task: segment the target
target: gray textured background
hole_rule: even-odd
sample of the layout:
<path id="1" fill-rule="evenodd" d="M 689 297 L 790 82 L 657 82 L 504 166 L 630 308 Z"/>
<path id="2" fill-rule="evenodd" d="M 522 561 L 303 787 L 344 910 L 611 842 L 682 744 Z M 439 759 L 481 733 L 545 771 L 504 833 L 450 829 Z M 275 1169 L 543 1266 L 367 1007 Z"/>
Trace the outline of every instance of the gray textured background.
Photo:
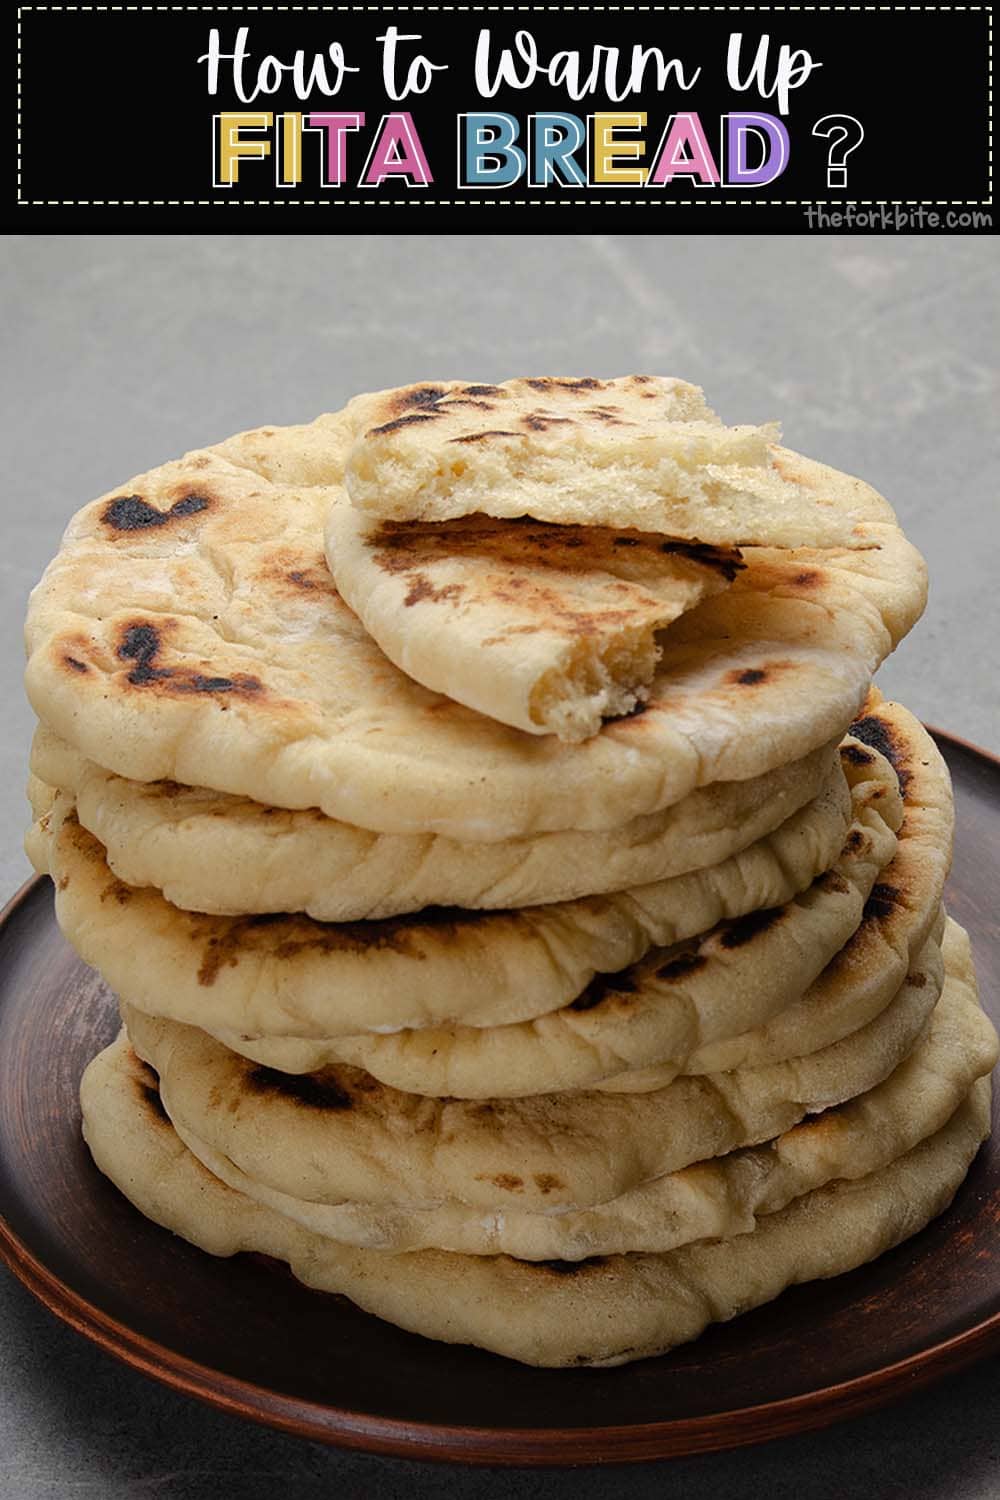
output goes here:
<path id="1" fill-rule="evenodd" d="M 27 811 L 21 794 L 32 721 L 21 691 L 20 631 L 26 596 L 78 505 L 165 459 L 248 426 L 306 420 L 357 391 L 429 377 L 493 381 L 516 374 L 672 373 L 700 383 L 727 422 L 782 419 L 787 444 L 865 478 L 888 497 L 932 568 L 928 614 L 880 674 L 881 686 L 927 719 L 1000 751 L 998 429 L 1000 277 L 990 239 L 818 237 L 218 237 L 10 237 L 2 247 L 6 491 L 1 502 L 3 724 L 0 746 L 0 882 L 7 893 L 28 873 L 19 843 Z M 883 1495 L 969 1500 L 1000 1496 L 1000 1408 L 994 1362 L 892 1410 L 834 1430 L 739 1455 L 643 1469 L 544 1474 L 454 1471 L 323 1451 L 204 1410 L 124 1370 L 54 1323 L 7 1275 L 0 1275 L 0 1493 L 5 1497 L 77 1496 L 269 1497 L 280 1487 L 289 1495 L 523 1497 L 684 1496 L 717 1497 Z"/>

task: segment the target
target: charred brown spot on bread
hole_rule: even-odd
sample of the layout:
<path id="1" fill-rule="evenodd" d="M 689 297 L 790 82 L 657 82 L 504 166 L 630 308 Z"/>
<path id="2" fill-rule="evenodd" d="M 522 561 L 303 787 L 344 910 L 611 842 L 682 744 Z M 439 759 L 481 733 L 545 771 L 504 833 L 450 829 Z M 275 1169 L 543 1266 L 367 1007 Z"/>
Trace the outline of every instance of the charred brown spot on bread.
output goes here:
<path id="1" fill-rule="evenodd" d="M 545 597 L 537 596 L 551 611 L 565 618 L 579 618 L 581 611 L 567 602 L 565 587 L 558 579 L 553 590 L 532 579 L 531 573 L 572 571 L 589 573 L 597 569 L 613 573 L 617 553 L 624 549 L 641 550 L 656 570 L 661 552 L 680 554 L 696 565 L 711 567 L 731 577 L 742 564 L 738 550 L 683 543 L 664 547 L 660 538 L 652 534 L 621 532 L 607 528 L 545 523 L 526 516 L 501 521 L 477 515 L 441 522 L 381 522 L 368 533 L 367 541 L 376 565 L 388 573 L 403 573 L 434 566 L 438 561 L 461 557 L 481 558 L 490 564 L 491 589 L 546 589 Z M 608 588 L 635 588 L 619 579 L 608 583 Z M 606 615 L 604 610 L 586 612 Z"/>
<path id="2" fill-rule="evenodd" d="M 89 670 L 88 666 L 77 658 L 71 655 L 66 654 L 63 658 L 64 663 L 75 672 L 79 674 L 86 674 Z"/>
<path id="3" fill-rule="evenodd" d="M 867 841 L 861 829 L 854 827 L 850 832 L 845 842 L 845 850 L 854 853 L 858 851 Z"/>
<path id="4" fill-rule="evenodd" d="M 433 420 L 438 414 L 437 412 L 415 413 L 395 419 L 369 430 L 368 436 L 387 435 L 413 425 Z"/>
<path id="5" fill-rule="evenodd" d="M 481 1178 L 478 1180 L 488 1180 L 503 1191 L 516 1192 L 523 1191 L 523 1179 L 519 1176 L 509 1173 L 501 1173 L 494 1176 Z"/>
<path id="6" fill-rule="evenodd" d="M 403 601 L 405 607 L 411 607 L 421 602 L 442 602 L 460 597 L 463 592 L 463 587 L 460 583 L 437 587 L 423 574 L 415 574 L 412 579 L 409 590 Z"/>
<path id="7" fill-rule="evenodd" d="M 464 926 L 508 918 L 505 912 L 483 912 L 447 907 L 429 907 L 415 914 L 364 921 L 325 923 L 295 914 L 260 914 L 243 918 L 192 918 L 196 925 L 195 935 L 204 937 L 204 952 L 197 979 L 202 986 L 211 987 L 222 968 L 236 966 L 244 954 L 265 948 L 271 958 L 282 962 L 295 960 L 305 954 L 392 952 L 417 961 L 426 960 L 429 937 L 444 945 L 453 941 Z"/>
<path id="8" fill-rule="evenodd" d="M 140 1059 L 133 1053 L 138 1065 L 138 1075 L 136 1079 L 137 1090 L 141 1101 L 158 1122 L 172 1126 L 169 1116 L 164 1107 L 161 1096 L 159 1075 L 151 1065 Z"/>
<path id="9" fill-rule="evenodd" d="M 521 419 L 522 424 L 530 430 L 536 432 L 547 432 L 550 427 L 556 425 L 573 425 L 573 419 L 568 417 L 561 417 L 539 412 L 525 414 Z"/>
<path id="10" fill-rule="evenodd" d="M 921 972 L 914 972 L 907 975 L 906 983 L 910 986 L 917 989 L 921 989 L 925 987 L 927 983 L 927 975 Z"/>
<path id="11" fill-rule="evenodd" d="M 428 527 L 404 523 L 384 522 L 370 539 L 376 563 L 386 572 L 405 572 L 413 566 L 412 558 L 409 554 L 426 549 L 428 541 L 435 535 Z"/>
<path id="12" fill-rule="evenodd" d="M 564 1185 L 561 1179 L 553 1174 L 545 1173 L 537 1173 L 532 1176 L 536 1186 L 543 1196 L 548 1194 L 549 1192 L 561 1189 Z"/>
<path id="13" fill-rule="evenodd" d="M 184 666 L 165 667 L 156 665 L 163 643 L 164 626 L 147 621 L 129 623 L 123 627 L 116 653 L 119 659 L 136 663 L 125 679 L 133 686 L 144 688 L 157 687 L 171 694 L 233 695 L 243 698 L 253 698 L 263 692 L 263 686 L 258 678 L 241 672 L 232 676 L 212 675 Z"/>
<path id="14" fill-rule="evenodd" d="M 595 390 L 602 390 L 606 388 L 607 384 L 591 377 L 578 379 L 554 377 L 527 378 L 524 383 L 531 389 L 540 392 L 546 392 L 554 390 L 563 390 L 571 392 L 585 392 Z"/>
<path id="15" fill-rule="evenodd" d="M 137 494 L 117 497 L 111 500 L 102 512 L 102 521 L 117 532 L 128 532 L 161 527 L 171 522 L 206 510 L 211 501 L 203 495 L 191 493 L 180 498 L 166 511 L 158 510 Z"/>
<path id="16" fill-rule="evenodd" d="M 716 546 L 699 542 L 688 542 L 675 540 L 658 543 L 660 552 L 686 558 L 695 563 L 718 571 L 727 581 L 732 582 L 747 566 L 739 549 L 735 547 Z"/>
<path id="17" fill-rule="evenodd" d="M 912 775 L 910 768 L 910 753 L 906 741 L 888 722 L 873 714 L 858 719 L 851 724 L 849 731 L 853 736 L 880 753 L 889 761 L 896 773 L 901 794 L 905 797 Z"/>
<path id="18" fill-rule="evenodd" d="M 708 961 L 706 957 L 693 949 L 692 951 L 677 955 L 656 970 L 656 978 L 671 983 L 693 975 L 705 967 Z"/>
<path id="19" fill-rule="evenodd" d="M 850 889 L 849 883 L 836 871 L 830 870 L 817 877 L 815 884 L 817 888 L 831 894 L 847 894 Z"/>
<path id="20" fill-rule="evenodd" d="M 793 581 L 796 586 L 803 588 L 809 588 L 814 587 L 822 582 L 822 574 L 816 570 L 804 570 L 796 574 Z"/>
<path id="21" fill-rule="evenodd" d="M 339 594 L 322 552 L 317 551 L 315 555 L 304 554 L 297 549 L 287 548 L 267 558 L 262 558 L 255 577 L 271 588 L 278 586 L 283 592 L 293 594 L 305 593 L 339 600 Z"/>
<path id="22" fill-rule="evenodd" d="M 534 1269 L 560 1276 L 567 1276 L 582 1275 L 604 1264 L 607 1258 L 603 1256 L 593 1256 L 576 1261 L 556 1260 L 547 1260 L 527 1263 Z"/>
<path id="23" fill-rule="evenodd" d="M 475 443 L 498 437 L 507 437 L 516 438 L 523 435 L 509 430 L 483 430 L 478 432 L 463 435 L 447 440 L 452 444 L 466 444 Z"/>
<path id="24" fill-rule="evenodd" d="M 875 756 L 869 751 L 858 745 L 843 745 L 840 751 L 841 759 L 855 766 L 862 766 L 874 764 Z"/>
<path id="25" fill-rule="evenodd" d="M 880 882 L 874 885 L 864 906 L 861 921 L 866 922 L 884 920 L 892 916 L 901 903 L 901 893 L 898 887 Z"/>
<path id="26" fill-rule="evenodd" d="M 569 1008 L 576 1012 L 587 1012 L 610 999 L 634 995 L 638 987 L 636 980 L 626 973 L 597 973 L 584 990 L 571 1004 Z"/>
<path id="27" fill-rule="evenodd" d="M 748 913 L 741 917 L 725 922 L 719 929 L 719 945 L 727 950 L 733 950 L 749 943 L 758 936 L 768 931 L 780 922 L 786 914 L 784 907 L 775 907 Z"/>
<path id="28" fill-rule="evenodd" d="M 153 664 L 161 649 L 161 639 L 159 629 L 147 621 L 126 626 L 116 653 L 120 659 L 134 661 L 135 665 L 128 675 L 128 681 L 134 685 L 140 685 L 171 676 L 169 669 L 157 668 Z"/>
<path id="29" fill-rule="evenodd" d="M 309 591 L 314 590 L 320 586 L 320 581 L 301 569 L 292 569 L 287 574 L 287 579 L 297 587 Z"/>
<path id="30" fill-rule="evenodd" d="M 595 603 L 574 600 L 556 575 L 565 571 L 588 572 L 609 554 L 614 534 L 588 535 L 588 528 L 551 526 L 524 518 L 511 522 L 483 522 L 480 517 L 467 526 L 463 520 L 450 522 L 382 524 L 372 535 L 372 556 L 377 567 L 391 574 L 401 574 L 409 590 L 404 603 L 454 599 L 475 585 L 454 583 L 435 585 L 432 569 L 442 561 L 454 557 L 482 556 L 490 561 L 487 597 L 531 612 L 525 626 L 510 626 L 483 642 L 489 644 L 540 628 L 555 629 L 575 637 L 594 636 L 607 629 L 629 624 L 635 618 L 626 598 L 630 587 L 612 581 Z"/>
<path id="31" fill-rule="evenodd" d="M 597 421 L 603 421 L 613 425 L 636 425 L 624 417 L 621 407 L 614 405 L 599 405 L 585 409 L 585 415 Z"/>
<path id="32" fill-rule="evenodd" d="M 463 388 L 463 393 L 468 396 L 479 397 L 496 397 L 504 394 L 500 387 L 493 385 L 488 385 L 480 384 L 478 385 L 470 385 Z"/>
<path id="33" fill-rule="evenodd" d="M 99 899 L 102 904 L 112 900 L 121 907 L 127 905 L 135 893 L 134 889 L 116 877 L 113 877 L 101 890 Z"/>
<path id="34" fill-rule="evenodd" d="M 256 1066 L 244 1076 L 244 1083 L 247 1091 L 260 1095 L 280 1096 L 306 1108 L 321 1111 L 342 1111 L 352 1109 L 355 1103 L 350 1093 L 342 1086 L 333 1070 L 324 1069 L 312 1074 L 288 1074 L 262 1066 Z"/>
<path id="35" fill-rule="evenodd" d="M 722 680 L 724 684 L 732 686 L 751 687 L 771 681 L 781 673 L 795 667 L 795 662 L 779 660 L 780 661 L 765 662 L 762 666 L 739 669 L 735 668 L 726 673 Z"/>
<path id="36" fill-rule="evenodd" d="M 433 420 L 440 415 L 440 403 L 449 394 L 444 387 L 423 385 L 405 388 L 394 393 L 388 398 L 382 410 L 393 414 L 390 420 L 369 430 L 366 436 L 387 435 L 419 422 Z"/>
<path id="37" fill-rule="evenodd" d="M 443 386 L 422 384 L 403 388 L 395 393 L 389 400 L 388 409 L 401 413 L 417 408 L 435 408 L 450 392 Z"/>

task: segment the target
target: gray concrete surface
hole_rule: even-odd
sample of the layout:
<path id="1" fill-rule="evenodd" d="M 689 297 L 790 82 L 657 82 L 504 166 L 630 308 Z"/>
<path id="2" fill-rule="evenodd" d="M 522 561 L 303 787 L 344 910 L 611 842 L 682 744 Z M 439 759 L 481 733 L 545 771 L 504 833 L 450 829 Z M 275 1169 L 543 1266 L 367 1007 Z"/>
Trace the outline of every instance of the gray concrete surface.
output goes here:
<path id="1" fill-rule="evenodd" d="M 21 795 L 32 719 L 21 692 L 20 628 L 26 597 L 75 507 L 140 470 L 246 426 L 304 420 L 358 391 L 433 376 L 496 380 L 518 373 L 673 373 L 700 382 L 727 421 L 782 420 L 789 445 L 866 478 L 889 497 L 931 566 L 931 601 L 925 618 L 881 672 L 881 684 L 926 719 L 1000 751 L 1000 688 L 994 663 L 1000 631 L 1000 501 L 997 496 L 1000 278 L 993 242 L 978 239 L 827 237 L 217 237 L 10 237 L 0 249 L 3 313 L 2 404 L 7 462 L 3 497 L 0 779 L 0 886 L 9 893 L 28 872 L 19 844 L 27 811 Z M 0 1276 L 0 1495 L 125 1497 L 312 1496 L 575 1496 L 831 1497 L 844 1495 L 976 1500 L 1000 1496 L 1000 1403 L 995 1362 L 880 1415 L 762 1450 L 671 1466 L 537 1475 L 453 1471 L 322 1451 L 206 1411 L 121 1368 L 57 1325 L 6 1275 Z"/>

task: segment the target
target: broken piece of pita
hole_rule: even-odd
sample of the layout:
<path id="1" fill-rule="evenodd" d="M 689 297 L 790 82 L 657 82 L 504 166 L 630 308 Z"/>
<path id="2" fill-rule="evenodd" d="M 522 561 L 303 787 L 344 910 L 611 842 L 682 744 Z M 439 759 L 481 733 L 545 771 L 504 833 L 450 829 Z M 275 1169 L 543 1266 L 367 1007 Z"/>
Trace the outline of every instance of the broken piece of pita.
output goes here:
<path id="1" fill-rule="evenodd" d="M 674 378 L 637 375 L 613 379 L 524 378 L 493 385 L 446 382 L 424 383 L 356 398 L 346 412 L 354 435 L 343 478 L 352 503 L 368 515 L 387 520 L 442 521 L 479 513 L 498 518 L 530 517 L 552 523 L 627 528 L 716 545 L 857 546 L 856 523 L 894 520 L 886 501 L 857 480 L 847 508 L 782 476 L 777 425 L 726 427 L 706 403 L 700 388 Z"/>
<path id="2" fill-rule="evenodd" d="M 499 521 L 479 515 L 443 523 L 383 523 L 353 508 L 342 492 L 326 514 L 326 551 L 338 590 L 391 660 L 410 677 L 515 728 L 577 742 L 597 733 L 604 719 L 632 712 L 647 698 L 660 654 L 655 633 L 700 602 L 726 588 L 743 567 L 739 550 L 671 540 L 630 530 L 554 525 L 532 521 Z"/>

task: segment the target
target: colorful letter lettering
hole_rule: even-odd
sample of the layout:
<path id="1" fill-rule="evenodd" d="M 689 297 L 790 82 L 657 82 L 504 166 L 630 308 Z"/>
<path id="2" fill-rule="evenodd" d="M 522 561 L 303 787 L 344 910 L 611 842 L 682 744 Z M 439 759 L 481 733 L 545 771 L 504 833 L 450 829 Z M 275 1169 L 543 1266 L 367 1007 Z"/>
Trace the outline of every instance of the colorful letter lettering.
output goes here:
<path id="1" fill-rule="evenodd" d="M 699 185 L 713 185 L 719 183 L 719 172 L 697 113 L 679 113 L 671 118 L 665 130 L 654 164 L 647 181 L 647 186 L 667 183 L 680 176 L 696 178 Z"/>
<path id="2" fill-rule="evenodd" d="M 321 113 L 310 113 L 306 129 L 321 131 L 324 135 L 322 183 L 326 186 L 342 186 L 346 179 L 346 132 L 360 129 L 365 123 L 364 112 L 344 113 Z"/>
<path id="3" fill-rule="evenodd" d="M 573 114 L 549 112 L 530 116 L 531 131 L 529 138 L 529 182 L 531 186 L 545 187 L 553 182 L 563 185 L 585 186 L 585 177 L 580 164 L 573 154 L 583 146 L 586 138 L 586 129 L 583 119 Z"/>
<path id="4" fill-rule="evenodd" d="M 415 185 L 426 186 L 433 181 L 428 162 L 411 116 L 410 112 L 394 112 L 383 116 L 359 184 L 364 187 L 377 187 L 388 177 L 403 177 L 407 187 Z"/>
<path id="5" fill-rule="evenodd" d="M 593 133 L 593 166 L 592 181 L 596 184 L 626 184 L 643 185 L 647 170 L 637 163 L 645 148 L 643 140 L 620 140 L 615 133 L 619 130 L 635 131 L 644 127 L 647 119 L 646 111 L 638 112 L 614 112 L 596 113 L 590 117 Z M 622 159 L 636 162 L 634 166 L 620 165 Z"/>
<path id="6" fill-rule="evenodd" d="M 725 175 L 724 186 L 762 186 L 774 181 L 786 168 L 789 156 L 789 137 L 786 127 L 779 119 L 769 114 L 749 113 L 733 113 L 723 117 Z M 761 144 L 762 156 L 757 166 L 751 167 L 748 163 L 750 137 Z"/>
<path id="7" fill-rule="evenodd" d="M 460 186 L 500 188 L 510 187 L 523 175 L 526 165 L 525 153 L 515 144 L 519 133 L 518 121 L 510 113 L 479 113 L 459 115 L 460 169 Z"/>
<path id="8" fill-rule="evenodd" d="M 223 112 L 212 117 L 215 127 L 213 184 L 217 187 L 231 187 L 239 181 L 239 165 L 241 159 L 262 160 L 271 153 L 270 140 L 241 140 L 241 132 L 252 130 L 259 131 L 271 129 L 274 114 L 270 111 L 255 112 Z"/>

